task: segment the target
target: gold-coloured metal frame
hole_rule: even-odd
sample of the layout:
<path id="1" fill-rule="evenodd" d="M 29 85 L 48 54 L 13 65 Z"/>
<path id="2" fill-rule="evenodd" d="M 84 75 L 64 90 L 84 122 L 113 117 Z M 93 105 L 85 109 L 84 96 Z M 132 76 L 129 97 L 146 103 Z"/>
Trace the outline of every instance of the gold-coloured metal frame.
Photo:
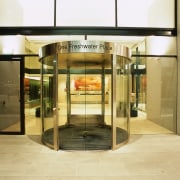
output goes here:
<path id="1" fill-rule="evenodd" d="M 58 78 L 57 76 L 58 72 L 58 55 L 62 54 L 81 53 L 91 53 L 104 54 L 108 54 L 112 55 L 112 59 L 110 63 L 111 64 L 112 74 L 112 86 L 111 84 L 112 90 L 112 104 L 111 108 L 112 114 L 111 118 L 112 126 L 112 149 L 114 150 L 118 148 L 124 144 L 128 142 L 130 133 L 129 131 L 130 121 L 129 123 L 130 115 L 129 110 L 130 112 L 129 103 L 129 97 L 127 97 L 128 101 L 126 109 L 127 111 L 127 130 L 128 136 L 127 140 L 126 140 L 119 144 L 117 144 L 116 139 L 116 120 L 115 122 L 116 116 L 116 76 L 117 72 L 116 67 L 116 60 L 118 55 L 127 59 L 129 64 L 131 61 L 131 52 L 129 48 L 121 45 L 122 44 L 110 42 L 94 41 L 90 41 L 84 40 L 82 41 L 69 41 L 59 42 L 51 44 L 46 45 L 41 48 L 40 47 L 39 53 L 40 61 L 48 65 L 54 65 L 55 89 L 56 87 L 55 93 L 54 91 L 56 99 L 54 99 L 56 107 L 53 108 L 54 118 L 54 134 L 53 136 L 54 140 L 54 144 L 53 146 L 45 142 L 47 146 L 57 150 L 59 149 L 59 145 L 58 124 L 58 117 L 57 106 L 58 92 L 57 88 Z M 129 84 L 128 82 L 127 86 L 128 92 L 129 90 Z M 41 117 L 43 118 L 43 114 L 41 114 L 42 116 Z M 44 94 L 41 94 L 41 98 L 42 96 Z M 41 72 L 43 72 L 42 69 Z"/>

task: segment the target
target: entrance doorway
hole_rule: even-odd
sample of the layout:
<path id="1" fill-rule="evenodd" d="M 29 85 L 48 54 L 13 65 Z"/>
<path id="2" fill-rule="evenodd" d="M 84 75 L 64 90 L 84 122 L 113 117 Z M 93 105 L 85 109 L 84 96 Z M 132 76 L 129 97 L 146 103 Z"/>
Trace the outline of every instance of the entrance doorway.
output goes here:
<path id="1" fill-rule="evenodd" d="M 72 41 L 70 42 L 65 42 L 48 45 L 42 48 L 41 61 L 42 65 L 41 72 L 42 78 L 41 82 L 42 86 L 41 91 L 41 108 L 39 109 L 43 122 L 43 130 L 42 139 L 45 144 L 57 150 L 62 149 L 94 150 L 107 149 L 115 149 L 127 141 L 129 137 L 129 70 L 130 54 L 128 49 L 117 44 L 89 41 Z"/>

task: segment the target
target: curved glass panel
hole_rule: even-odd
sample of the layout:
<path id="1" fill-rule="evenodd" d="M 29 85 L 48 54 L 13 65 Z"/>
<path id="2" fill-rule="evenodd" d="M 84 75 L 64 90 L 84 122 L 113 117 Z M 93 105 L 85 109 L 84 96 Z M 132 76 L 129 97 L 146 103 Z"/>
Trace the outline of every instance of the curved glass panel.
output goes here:
<path id="1" fill-rule="evenodd" d="M 117 44 L 93 41 L 72 41 L 70 42 L 64 42 L 47 45 L 40 50 L 40 54 L 42 66 L 42 116 L 44 129 L 43 130 L 42 139 L 45 144 L 57 150 L 59 149 L 72 150 L 96 150 L 115 149 L 121 144 L 127 141 L 129 137 L 129 89 L 128 85 L 129 79 L 129 50 Z"/>
<path id="2" fill-rule="evenodd" d="M 114 92 L 113 97 L 113 101 L 115 104 L 113 108 L 114 110 L 114 114 L 113 123 L 114 127 L 113 129 L 114 133 L 113 141 L 114 139 L 113 147 L 114 149 L 118 147 L 121 143 L 125 142 L 128 140 L 129 132 L 129 70 L 128 59 L 124 58 L 125 57 L 116 56 L 114 60 L 116 63 L 113 67 L 113 80 L 115 80 L 115 83 L 113 84 Z"/>
<path id="3" fill-rule="evenodd" d="M 42 61 L 42 65 L 41 76 L 42 76 L 41 83 L 41 107 L 39 110 L 41 114 L 42 120 L 43 125 L 42 126 L 43 135 L 42 138 L 43 142 L 47 144 L 49 146 L 55 149 L 58 149 L 56 148 L 55 147 L 56 141 L 54 140 L 55 138 L 55 133 L 54 128 L 55 130 L 56 114 L 56 83 L 56 75 L 57 77 L 56 70 L 56 60 L 55 62 L 53 55 L 52 58 L 52 63 L 50 64 L 47 63 L 47 59 L 46 58 Z M 42 108 L 42 113 L 41 111 Z"/>

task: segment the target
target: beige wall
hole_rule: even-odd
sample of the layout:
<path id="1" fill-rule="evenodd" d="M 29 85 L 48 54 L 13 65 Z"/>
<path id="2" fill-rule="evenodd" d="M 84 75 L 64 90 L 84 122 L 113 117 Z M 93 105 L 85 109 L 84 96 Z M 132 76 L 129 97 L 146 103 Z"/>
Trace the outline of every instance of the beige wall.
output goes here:
<path id="1" fill-rule="evenodd" d="M 177 75 L 177 63 L 176 58 L 171 57 L 150 57 L 152 58 L 147 58 L 147 62 L 146 66 L 147 70 L 147 108 L 146 106 L 147 112 L 147 119 L 152 121 L 174 132 L 176 131 L 176 107 Z M 162 55 L 162 56 L 166 55 L 170 56 L 172 55 L 176 55 L 176 37 L 172 38 L 173 37 L 159 37 L 153 36 L 155 37 L 148 37 L 146 40 L 146 54 L 151 55 Z"/>
<path id="2" fill-rule="evenodd" d="M 147 119 L 150 120 L 151 120 L 157 123 L 160 122 L 160 114 L 161 92 L 161 72 L 160 61 L 156 60 L 153 60 L 153 58 L 151 58 L 147 60 L 147 66 L 146 64 L 147 70 L 147 107 L 146 105 L 147 111 Z"/>
<path id="3" fill-rule="evenodd" d="M 152 121 L 174 132 L 176 131 L 176 102 L 177 74 L 176 67 L 177 65 L 176 58 L 168 58 L 162 57 L 160 58 L 149 58 L 147 61 L 147 119 Z"/>

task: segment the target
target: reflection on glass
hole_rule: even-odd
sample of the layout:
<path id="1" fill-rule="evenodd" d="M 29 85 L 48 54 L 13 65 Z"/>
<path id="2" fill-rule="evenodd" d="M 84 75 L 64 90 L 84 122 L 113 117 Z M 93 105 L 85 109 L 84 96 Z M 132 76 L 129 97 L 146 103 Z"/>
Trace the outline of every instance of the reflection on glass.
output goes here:
<path id="1" fill-rule="evenodd" d="M 48 55 L 41 58 L 42 68 L 42 89 L 41 93 L 42 97 L 42 102 L 41 106 L 42 110 L 43 130 L 42 139 L 45 144 L 57 150 L 59 149 L 72 150 L 96 150 L 115 149 L 128 140 L 129 136 L 129 64 L 130 60 L 129 58 L 128 49 L 117 46 L 119 51 L 122 49 L 126 52 L 124 56 L 115 55 L 110 51 L 102 53 L 108 49 L 113 50 L 114 45 L 106 42 L 103 47 L 106 47 L 106 50 L 101 48 L 99 52 L 97 49 L 102 46 L 103 41 L 98 45 L 99 42 L 87 41 L 72 41 L 70 42 L 64 42 L 63 46 L 60 44 L 56 46 L 52 44 L 43 47 L 46 53 L 46 48 L 52 45 L 52 54 L 51 55 L 48 49 Z M 73 42 L 80 44 L 76 50 L 81 52 L 67 52 L 67 49 L 72 46 Z M 63 53 L 61 51 L 55 55 L 53 53 L 57 53 L 53 47 L 67 47 Z M 113 51 L 118 54 L 115 50 Z"/>
<path id="2" fill-rule="evenodd" d="M 116 123 L 115 121 L 116 129 L 116 144 L 117 146 L 128 139 L 129 133 L 129 91 L 129 70 L 128 59 L 121 57 L 117 56 L 116 63 L 116 105 Z"/>
<path id="3" fill-rule="evenodd" d="M 47 132 L 51 131 L 50 132 L 52 136 L 50 138 L 50 143 L 49 141 L 50 146 L 54 147 L 54 128 L 53 130 L 54 124 L 54 116 L 53 109 L 54 107 L 57 108 L 54 105 L 54 95 L 55 97 L 54 88 L 55 90 L 54 84 L 55 86 L 54 77 L 54 70 L 53 66 L 44 65 L 43 63 L 43 67 L 44 67 L 42 70 L 43 77 L 41 81 L 42 85 L 42 94 L 41 107 L 40 112 L 42 110 L 41 114 L 43 122 L 43 132 L 47 131 Z M 46 141 L 48 141 L 47 139 Z"/>
<path id="4" fill-rule="evenodd" d="M 25 131 L 27 135 L 40 135 L 42 132 L 42 123 L 40 119 L 40 106 L 41 102 L 40 101 L 41 89 L 40 70 L 40 64 L 38 58 L 39 57 L 25 57 L 25 63 L 24 86 L 24 90 L 25 110 Z"/>

